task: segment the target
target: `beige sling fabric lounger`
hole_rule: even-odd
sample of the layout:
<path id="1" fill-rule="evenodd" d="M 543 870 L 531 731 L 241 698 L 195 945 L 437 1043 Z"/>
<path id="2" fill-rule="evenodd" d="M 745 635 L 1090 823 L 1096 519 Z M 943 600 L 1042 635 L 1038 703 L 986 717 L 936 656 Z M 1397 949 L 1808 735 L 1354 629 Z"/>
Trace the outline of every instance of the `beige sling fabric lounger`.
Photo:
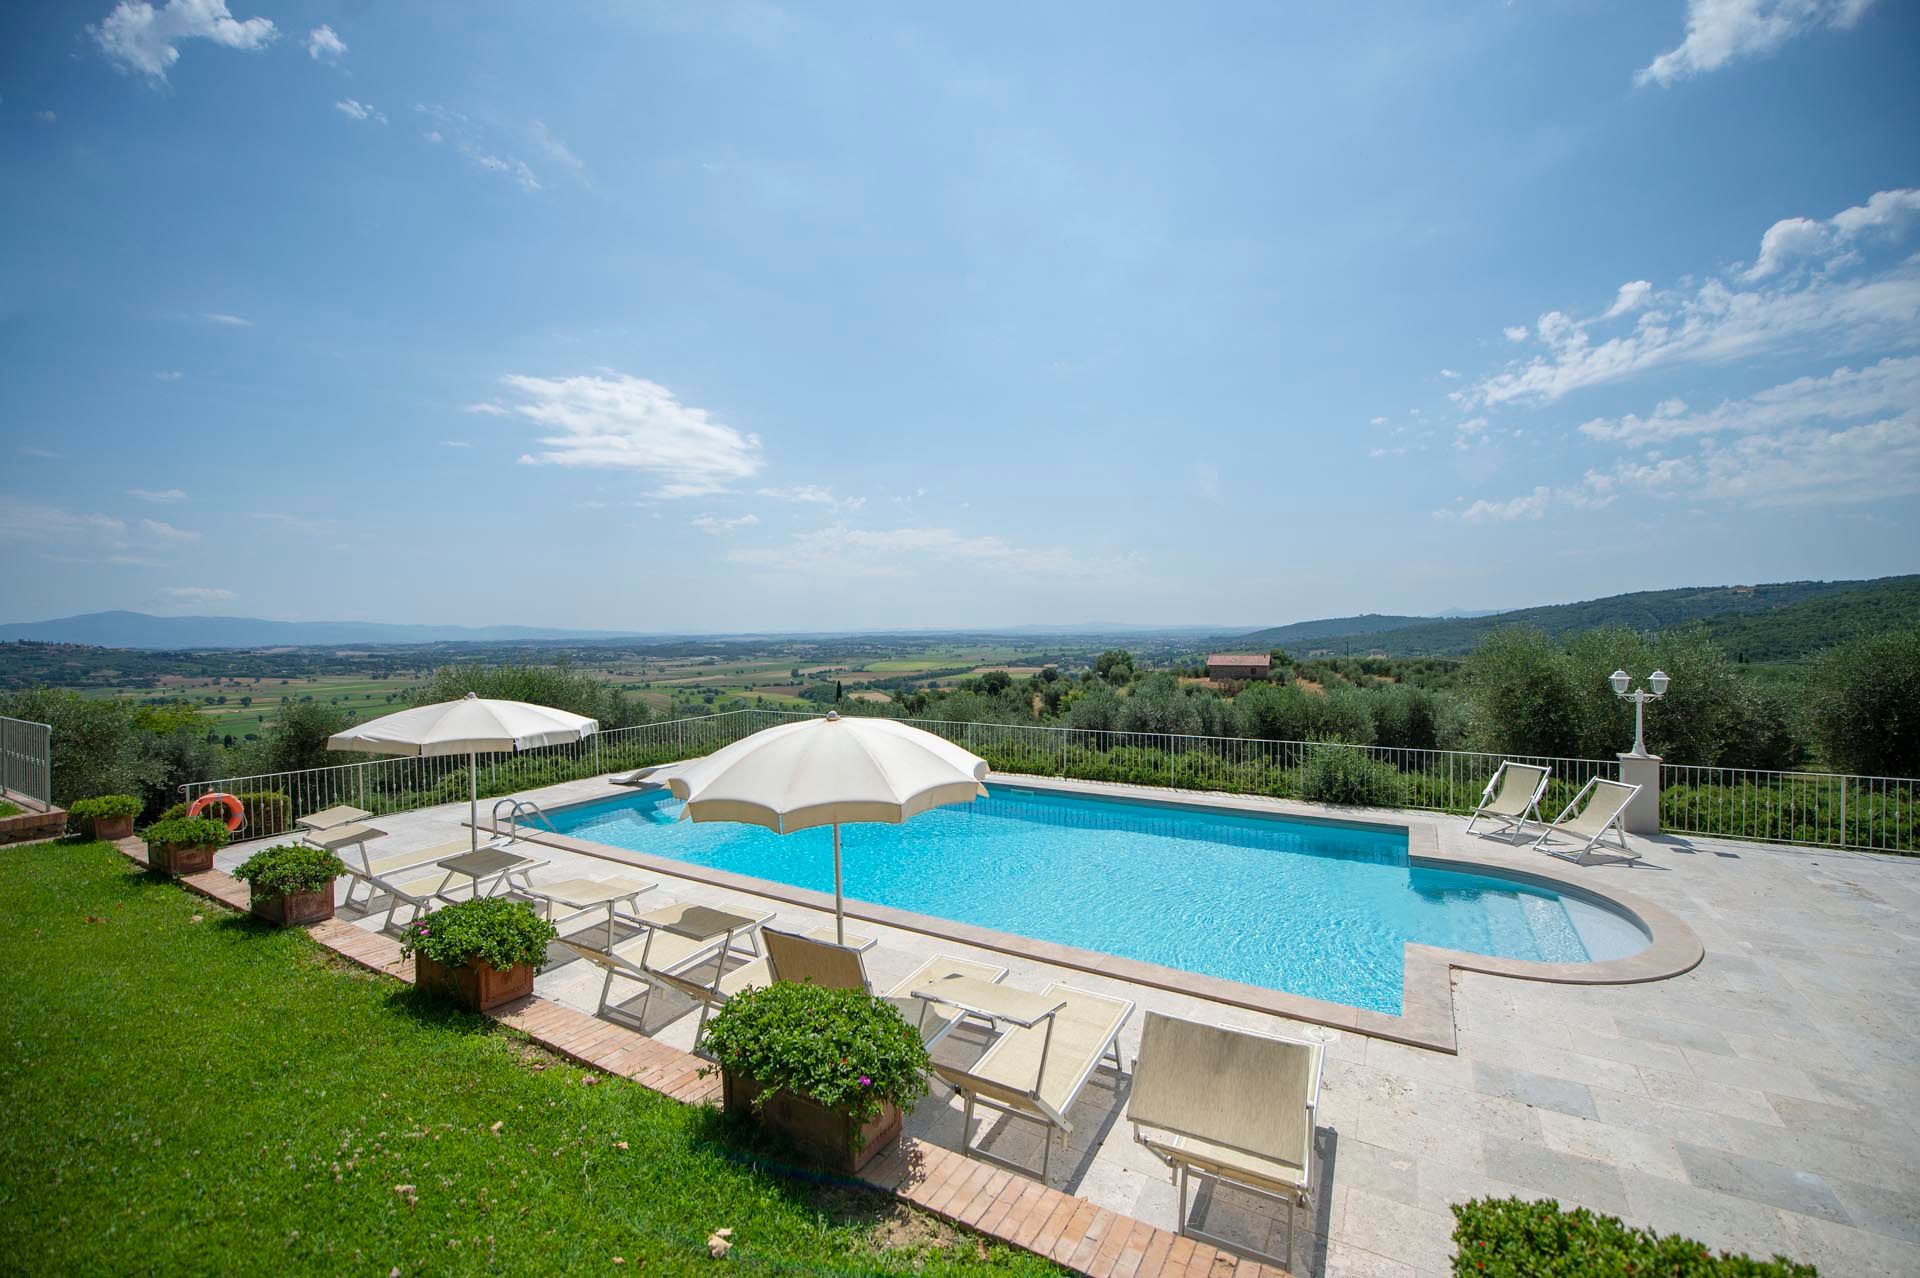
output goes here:
<path id="1" fill-rule="evenodd" d="M 1509 843 L 1517 843 L 1529 819 L 1540 824 L 1538 804 L 1546 790 L 1550 773 L 1548 768 L 1505 760 L 1491 777 L 1467 828 L 1467 832 L 1472 834 L 1474 824 L 1483 817 L 1498 822 L 1509 835 Z"/>
<path id="2" fill-rule="evenodd" d="M 763 928 L 761 933 L 773 979 L 794 983 L 812 983 L 827 988 L 874 990 L 860 951 L 803 935 Z M 930 1047 L 957 1024 L 962 1014 L 952 1006 L 910 996 L 912 990 L 949 976 L 963 976 L 993 984 L 1005 979 L 1007 968 L 940 953 L 928 959 L 884 995 L 920 1033 Z"/>
<path id="3" fill-rule="evenodd" d="M 1295 1211 L 1309 1200 L 1313 1183 L 1312 1150 L 1324 1055 L 1324 1045 L 1173 1018 L 1157 1012 L 1147 1012 L 1126 1113 L 1137 1140 L 1173 1168 L 1179 1189 L 1178 1231 L 1286 1267 L 1290 1267 Z M 1288 1203 L 1286 1253 L 1270 1256 L 1188 1226 L 1188 1179 L 1193 1171 Z"/>
<path id="4" fill-rule="evenodd" d="M 1553 822 L 1548 824 L 1533 848 L 1564 859 L 1579 861 L 1600 845 L 1609 830 L 1613 833 L 1615 846 L 1629 859 L 1638 860 L 1640 855 L 1627 845 L 1621 823 L 1625 809 L 1639 791 L 1641 787 L 1595 777 L 1582 789 Z M 1571 836 L 1581 845 L 1575 850 L 1558 850 L 1544 846 L 1555 833 Z"/>
<path id="5" fill-rule="evenodd" d="M 647 931 L 605 950 L 576 939 L 559 939 L 557 943 L 579 957 L 602 968 L 605 974 L 596 1015 L 644 1031 L 643 1021 L 655 984 L 667 984 L 702 1004 L 695 1039 L 696 1045 L 717 991 L 724 989 L 728 996 L 751 983 L 766 983 L 765 958 L 757 954 L 747 963 L 728 972 L 725 963 L 739 941 L 757 949 L 757 933 L 775 914 L 771 911 L 750 915 L 735 915 L 704 906 L 679 903 L 638 916 Z M 611 1002 L 610 994 L 616 977 L 644 986 L 640 1009 L 635 1013 Z M 717 964 L 715 977 L 703 983 L 686 975 L 709 962 Z"/>
<path id="6" fill-rule="evenodd" d="M 389 898 L 389 908 L 381 930 L 390 930 L 395 926 L 397 910 L 403 905 L 412 907 L 414 919 L 429 911 L 436 891 L 446 882 L 447 874 L 436 862 L 471 850 L 469 840 L 451 841 L 422 848 L 375 857 L 368 855 L 364 839 L 354 844 L 359 857 L 342 856 L 350 878 L 345 903 L 354 906 L 353 891 L 356 884 L 365 884 L 368 890 L 361 906 L 369 908 L 377 897 L 384 895 Z M 332 835 L 333 830 L 316 832 L 319 836 Z M 369 827 L 336 827 L 342 829 Z"/>
<path id="7" fill-rule="evenodd" d="M 373 814 L 363 809 L 350 805 L 337 805 L 321 811 L 308 814 L 297 819 L 295 825 L 302 830 L 323 830 L 338 826 L 369 819 Z"/>
<path id="8" fill-rule="evenodd" d="M 1041 1180 L 1048 1180 L 1054 1134 L 1064 1140 L 1074 1130 L 1068 1114 L 1094 1070 L 1109 1059 L 1117 1075 L 1125 1074 L 1116 1040 L 1135 1003 L 1054 982 L 1042 995 L 1000 987 L 988 998 L 978 998 L 964 978 L 950 978 L 921 987 L 969 1014 L 990 1017 L 1007 1028 L 972 1066 L 965 1068 L 935 1062 L 935 1072 L 964 1097 L 962 1152 L 1029 1174 L 1030 1170 L 976 1147 L 972 1140 L 973 1110 L 978 1106 L 1041 1125 L 1045 1133 Z"/>

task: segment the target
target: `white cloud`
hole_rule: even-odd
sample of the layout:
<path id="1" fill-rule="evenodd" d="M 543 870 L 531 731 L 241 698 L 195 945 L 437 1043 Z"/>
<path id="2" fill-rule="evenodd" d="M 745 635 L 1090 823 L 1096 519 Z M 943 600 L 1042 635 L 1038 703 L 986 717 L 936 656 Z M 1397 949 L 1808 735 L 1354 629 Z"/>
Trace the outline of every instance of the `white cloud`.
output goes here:
<path id="1" fill-rule="evenodd" d="M 577 173 L 583 173 L 586 166 L 544 122 L 536 119 L 531 123 L 535 139 L 548 155 L 567 168 Z"/>
<path id="2" fill-rule="evenodd" d="M 311 58 L 318 61 L 336 61 L 347 53 L 348 47 L 329 25 L 323 24 L 310 30 L 308 34 L 306 47 Z"/>
<path id="3" fill-rule="evenodd" d="M 60 460 L 64 458 L 64 454 L 53 450 L 35 446 L 21 445 L 16 449 L 19 454 L 27 457 L 44 460 Z"/>
<path id="4" fill-rule="evenodd" d="M 1859 370 L 1843 366 L 1825 377 L 1803 377 L 1739 399 L 1728 399 L 1708 411 L 1694 412 L 1678 397 L 1661 402 L 1645 417 L 1630 414 L 1617 418 L 1597 418 L 1580 425 L 1579 432 L 1597 442 L 1645 448 L 1701 435 L 1774 431 L 1823 422 L 1847 422 L 1894 414 L 1920 406 L 1920 357 L 1889 358 Z"/>
<path id="5" fill-rule="evenodd" d="M 771 487 L 758 489 L 758 495 L 789 502 L 804 504 L 815 504 L 839 509 L 854 510 L 866 505 L 865 497 L 837 497 L 830 487 L 815 485 L 798 485 L 789 487 Z"/>
<path id="6" fill-rule="evenodd" d="M 1444 379 L 1453 380 L 1460 378 L 1461 374 L 1453 369 L 1447 368 L 1443 368 L 1439 370 L 1439 376 Z"/>
<path id="7" fill-rule="evenodd" d="M 1369 458 L 1378 459 L 1406 454 L 1408 450 L 1404 447 L 1376 447 L 1369 450 Z"/>
<path id="8" fill-rule="evenodd" d="M 1622 284 L 1617 291 L 1615 300 L 1602 318 L 1614 318 L 1642 308 L 1652 293 L 1653 285 L 1643 279 Z"/>
<path id="9" fill-rule="evenodd" d="M 203 318 L 210 322 L 223 326 L 236 327 L 253 327 L 253 321 L 241 316 L 229 313 L 204 313 Z"/>
<path id="10" fill-rule="evenodd" d="M 369 121 L 385 126 L 389 121 L 387 116 L 369 103 L 365 103 L 350 98 L 337 101 L 335 105 L 336 110 L 354 120 Z"/>
<path id="11" fill-rule="evenodd" d="M 180 543 L 199 541 L 201 536 L 198 532 L 179 528 L 161 521 L 145 518 L 139 521 L 138 537 L 162 543 Z"/>
<path id="12" fill-rule="evenodd" d="M 445 446 L 452 448 L 458 448 L 462 449 L 471 447 L 471 441 L 450 439 L 444 441 Z"/>
<path id="13" fill-rule="evenodd" d="M 1613 308 L 1596 319 L 1579 321 L 1560 311 L 1549 311 L 1538 319 L 1534 335 L 1546 351 L 1480 379 L 1466 392 L 1465 401 L 1484 406 L 1552 402 L 1576 390 L 1637 376 L 1653 369 L 1688 364 L 1720 364 L 1773 352 L 1818 350 L 1838 354 L 1892 344 L 1911 345 L 1920 322 L 1920 257 L 1907 257 L 1877 269 L 1799 273 L 1754 283 L 1754 274 L 1775 275 L 1787 254 L 1808 251 L 1808 234 L 1799 227 L 1783 233 L 1779 222 L 1763 241 L 1760 260 L 1735 280 L 1712 278 L 1686 289 L 1642 288 L 1643 280 L 1622 287 Z M 1842 212 L 1825 223 L 1807 223 L 1819 232 L 1811 251 L 1830 250 L 1829 267 L 1859 265 L 1849 250 L 1867 245 L 1870 232 L 1880 239 L 1896 238 L 1920 210 L 1920 189 L 1878 193 L 1865 204 Z M 1605 337 L 1598 329 L 1621 316 L 1621 301 L 1631 301 L 1636 312 L 1630 330 Z"/>
<path id="14" fill-rule="evenodd" d="M 98 540 L 117 545 L 122 542 L 126 529 L 124 521 L 104 514 L 72 512 L 60 508 L 0 498 L 0 536 L 26 541 L 59 543 L 87 540 Z"/>
<path id="15" fill-rule="evenodd" d="M 171 586 L 162 588 L 156 593 L 162 602 L 172 605 L 199 605 L 232 601 L 238 598 L 237 593 L 227 588 L 200 586 Z"/>
<path id="16" fill-rule="evenodd" d="M 1140 564 L 1135 554 L 1093 559 L 1064 548 L 1033 549 L 1019 547 L 997 536 L 967 536 L 944 527 L 905 527 L 888 530 L 858 529 L 838 524 L 798 534 L 778 548 L 740 548 L 727 553 L 727 560 L 788 578 L 840 577 L 854 579 L 878 577 L 912 578 L 939 564 L 951 569 L 990 571 L 996 578 L 1076 579 L 1115 578 L 1132 574 Z"/>
<path id="17" fill-rule="evenodd" d="M 1796 37 L 1818 28 L 1850 29 L 1874 0 L 1688 0 L 1686 37 L 1680 45 L 1660 55 L 1638 73 L 1635 83 L 1669 85 L 1687 76 L 1712 71 L 1738 59 L 1770 53 Z"/>
<path id="18" fill-rule="evenodd" d="M 1877 192 L 1864 204 L 1846 209 L 1822 223 L 1801 216 L 1778 221 L 1763 234 L 1758 257 L 1742 278 L 1750 282 L 1770 276 L 1805 258 L 1842 253 L 1862 236 L 1880 232 L 1897 237 L 1920 212 L 1920 189 L 1907 188 Z"/>
<path id="19" fill-rule="evenodd" d="M 467 413 L 502 417 L 511 415 L 511 411 L 506 407 L 496 402 L 487 401 L 472 403 L 464 406 L 462 411 Z"/>
<path id="20" fill-rule="evenodd" d="M 50 124 L 56 123 L 58 118 L 56 113 L 49 109 L 41 109 L 33 111 L 33 117 L 41 123 Z"/>
<path id="21" fill-rule="evenodd" d="M 521 457 L 521 464 L 632 470 L 653 473 L 659 480 L 654 497 L 687 497 L 723 491 L 729 484 L 757 473 L 763 464 L 759 439 L 716 421 L 708 410 L 682 404 L 670 390 L 655 382 L 608 370 L 598 375 L 551 378 L 509 375 L 501 382 L 522 398 L 510 410 L 548 431 L 538 439 L 544 450 Z"/>
<path id="22" fill-rule="evenodd" d="M 176 370 L 160 371 L 155 374 L 155 379 L 165 382 L 171 382 L 181 380 L 185 374 Z"/>
<path id="23" fill-rule="evenodd" d="M 1509 342 L 1518 343 L 1526 341 L 1532 333 L 1527 325 L 1516 325 L 1503 328 L 1503 334 Z"/>
<path id="24" fill-rule="evenodd" d="M 455 150 L 480 169 L 508 177 L 525 191 L 534 192 L 542 190 L 542 184 L 533 170 L 521 159 L 513 155 L 499 153 L 496 145 L 488 136 L 489 131 L 469 116 L 439 104 L 416 103 L 415 110 L 438 124 L 423 135 L 429 143 L 450 143 Z"/>
<path id="25" fill-rule="evenodd" d="M 723 535 L 741 528 L 755 525 L 760 522 L 757 515 L 749 513 L 733 518 L 721 518 L 711 515 L 703 515 L 690 520 L 692 526 L 714 535 Z"/>
<path id="26" fill-rule="evenodd" d="M 231 15 L 224 0 L 169 0 L 158 8 L 144 0 L 122 0 L 103 20 L 87 29 L 101 49 L 123 69 L 140 72 L 159 82 L 179 58 L 178 44 L 189 39 L 204 39 L 225 47 L 244 50 L 261 50 L 278 35 L 273 21 L 260 17 L 237 20 Z"/>
<path id="27" fill-rule="evenodd" d="M 1385 416 L 1375 416 L 1370 419 L 1370 425 L 1377 426 L 1382 426 L 1388 424 L 1390 419 Z"/>
<path id="28" fill-rule="evenodd" d="M 177 488 L 162 490 L 149 490 L 140 488 L 128 489 L 128 495 L 140 500 L 156 503 L 179 503 L 187 500 L 186 492 Z"/>

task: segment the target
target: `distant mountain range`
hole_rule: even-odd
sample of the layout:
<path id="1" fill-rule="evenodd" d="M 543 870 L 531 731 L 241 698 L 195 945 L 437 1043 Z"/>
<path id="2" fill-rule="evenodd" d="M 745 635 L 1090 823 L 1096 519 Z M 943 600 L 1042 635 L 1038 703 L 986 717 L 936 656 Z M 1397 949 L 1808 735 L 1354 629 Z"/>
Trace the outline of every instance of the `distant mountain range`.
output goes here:
<path id="1" fill-rule="evenodd" d="M 1342 655 L 1381 652 L 1390 656 L 1457 656 L 1466 653 L 1497 626 L 1532 625 L 1559 636 L 1604 626 L 1652 633 L 1692 622 L 1704 623 L 1722 647 L 1750 661 L 1782 661 L 1803 658 L 1855 634 L 1901 625 L 1920 624 L 1920 574 L 1868 580 L 1701 587 L 1625 594 L 1587 601 L 1449 618 L 1367 615 L 1317 620 L 1260 630 L 1229 641 L 1235 646 L 1253 649 L 1283 648 L 1298 658 L 1320 652 Z"/>
<path id="2" fill-rule="evenodd" d="M 29 623 L 0 624 L 0 642 L 24 640 L 118 648 L 165 650 L 266 647 L 610 639 L 633 636 L 622 632 L 554 629 L 518 626 L 467 627 L 355 622 L 291 622 L 235 617 L 199 616 L 159 616 L 129 611 L 109 611 Z"/>

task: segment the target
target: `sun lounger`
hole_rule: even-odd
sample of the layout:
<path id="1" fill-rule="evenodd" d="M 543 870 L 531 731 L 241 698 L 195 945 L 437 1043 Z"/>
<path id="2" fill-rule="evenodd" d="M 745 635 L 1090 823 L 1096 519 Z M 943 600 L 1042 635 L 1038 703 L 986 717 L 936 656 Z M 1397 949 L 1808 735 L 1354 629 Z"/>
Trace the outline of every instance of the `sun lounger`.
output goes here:
<path id="1" fill-rule="evenodd" d="M 575 938 L 561 938 L 558 943 L 577 956 L 602 968 L 605 974 L 596 1015 L 641 1030 L 654 985 L 663 983 L 681 991 L 702 1005 L 695 1038 L 696 1045 L 717 991 L 725 990 L 728 997 L 757 976 L 767 982 L 765 959 L 758 951 L 757 934 L 774 912 L 743 915 L 681 902 L 636 917 L 646 932 L 603 950 Z M 644 989 L 640 1009 L 636 1013 L 610 1001 L 616 978 L 642 985 Z M 750 961 L 733 970 L 750 972 L 747 977 L 732 978 L 725 965 L 741 943 L 748 947 Z M 717 965 L 713 979 L 701 982 L 688 975 L 708 962 Z"/>
<path id="2" fill-rule="evenodd" d="M 298 818 L 294 824 L 302 830 L 323 830 L 333 827 L 368 820 L 373 814 L 363 809 L 349 805 L 338 805 Z"/>
<path id="3" fill-rule="evenodd" d="M 370 839 L 363 838 L 350 845 L 359 855 L 342 857 L 350 877 L 345 904 L 354 906 L 353 893 L 356 884 L 364 884 L 369 890 L 361 905 L 369 908 L 376 897 L 383 896 L 390 898 L 383 931 L 395 927 L 397 911 L 402 905 L 412 907 L 414 919 L 431 910 L 437 895 L 451 876 L 438 862 L 472 851 L 469 840 L 457 840 L 378 857 L 370 856 L 365 845 Z M 309 835 L 309 841 L 335 837 L 348 826 Z"/>
<path id="4" fill-rule="evenodd" d="M 772 979 L 794 983 L 812 983 L 827 988 L 874 990 L 859 949 L 769 928 L 761 931 Z M 952 976 L 963 976 L 995 985 L 1007 975 L 1006 967 L 942 954 L 930 957 L 883 996 L 916 1028 L 930 1047 L 957 1024 L 963 1013 L 950 1005 L 911 997 L 911 991 Z"/>
<path id="5" fill-rule="evenodd" d="M 1309 1200 L 1313 1183 L 1312 1154 L 1324 1045 L 1173 1018 L 1157 1012 L 1147 1013 L 1126 1112 L 1137 1140 L 1173 1168 L 1179 1192 L 1178 1231 L 1286 1267 L 1290 1266 L 1295 1212 Z M 1287 1203 L 1286 1251 L 1274 1257 L 1209 1234 L 1188 1225 L 1188 1181 L 1195 1172 Z"/>
<path id="6" fill-rule="evenodd" d="M 597 909 L 604 909 L 606 916 L 605 946 L 610 950 L 614 943 L 614 931 L 618 905 L 625 903 L 627 907 L 626 918 L 635 917 L 638 909 L 637 897 L 658 887 L 657 881 L 636 879 L 621 875 L 614 875 L 604 879 L 573 878 L 536 884 L 529 879 L 509 894 L 534 903 L 549 922 L 557 925 L 570 922 Z M 556 909 L 572 911 L 561 918 L 555 919 Z"/>
<path id="7" fill-rule="evenodd" d="M 1539 824 L 1538 804 L 1548 785 L 1550 769 L 1508 760 L 1502 763 L 1490 780 L 1468 825 L 1467 832 L 1472 833 L 1475 822 L 1483 818 L 1498 822 L 1509 835 L 1509 843 L 1517 843 L 1529 818 Z"/>
<path id="8" fill-rule="evenodd" d="M 977 1106 L 1037 1124 L 1044 1130 L 1041 1181 L 1048 1180 L 1054 1135 L 1064 1138 L 1074 1130 L 1068 1115 L 1092 1073 L 1109 1058 L 1117 1075 L 1124 1073 L 1116 1038 L 1136 1004 L 1056 982 L 1039 994 L 961 977 L 946 977 L 915 988 L 914 996 L 951 1005 L 965 1014 L 991 1019 L 1004 1027 L 1004 1031 L 970 1068 L 934 1062 L 935 1073 L 964 1097 L 962 1152 L 1025 1172 L 1029 1170 L 972 1144 L 972 1115 Z"/>
<path id="9" fill-rule="evenodd" d="M 1626 809 L 1641 787 L 1595 777 L 1589 781 L 1553 822 L 1548 824 L 1533 848 L 1564 859 L 1579 861 L 1602 844 L 1603 838 L 1611 829 L 1615 845 L 1623 855 L 1637 861 L 1640 855 L 1627 845 L 1621 822 Z M 1580 845 L 1574 850 L 1556 849 L 1545 846 L 1555 834 L 1570 836 Z"/>

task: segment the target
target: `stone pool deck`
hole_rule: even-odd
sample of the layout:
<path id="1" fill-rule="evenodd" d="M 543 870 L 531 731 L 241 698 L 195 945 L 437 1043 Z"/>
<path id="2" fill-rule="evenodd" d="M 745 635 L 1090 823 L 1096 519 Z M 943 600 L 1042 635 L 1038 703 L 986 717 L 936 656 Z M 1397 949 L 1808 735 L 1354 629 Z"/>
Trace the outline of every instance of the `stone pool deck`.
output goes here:
<path id="1" fill-rule="evenodd" d="M 1466 832 L 1464 821 L 1422 812 L 1396 815 L 1433 828 L 1440 852 L 1628 892 L 1674 914 L 1704 943 L 1705 960 L 1678 977 L 1628 985 L 1553 985 L 1476 971 L 1451 972 L 1453 1054 L 1339 1027 L 1304 1022 L 873 922 L 859 925 L 880 942 L 866 957 L 876 983 L 892 983 L 932 952 L 961 953 L 1009 965 L 1008 982 L 1033 989 L 1061 979 L 1175 1015 L 1321 1039 L 1329 1053 L 1319 1122 L 1317 1201 L 1297 1233 L 1291 1268 L 1299 1274 L 1439 1274 L 1449 1269 L 1450 1203 L 1485 1195 L 1548 1196 L 1722 1247 L 1811 1261 L 1828 1274 L 1920 1274 L 1920 1135 L 1908 1101 L 1920 1088 L 1918 957 L 1920 861 L 1702 839 L 1633 840 L 1642 864 L 1571 865 Z M 1071 1115 L 1076 1132 L 1054 1156 L 1051 1185 L 1111 1212 L 1172 1229 L 1177 1202 L 1166 1170 L 1130 1139 L 1124 1079 L 1096 1073 Z M 831 919 L 810 907 L 648 870 L 662 885 L 642 902 L 680 900 L 778 910 L 773 926 L 804 930 Z M 1229 1191 L 1198 1200 L 1210 1232 L 1277 1250 L 1285 1225 L 1267 1206 Z M 590 1014 L 597 1005 L 601 972 L 557 949 L 535 986 L 539 995 Z M 386 852 L 465 837 L 460 805 L 382 818 Z M 937 1091 L 909 1121 L 909 1134 L 948 1151 L 960 1147 L 960 1106 Z M 687 1002 L 661 990 L 647 1013 L 646 1033 L 672 1048 L 689 1049 L 695 1020 Z M 1038 1166 L 1038 1132 L 1005 1122 L 985 1139 L 991 1151 Z M 615 864 L 552 848 L 544 877 L 605 876 Z M 600 778 L 529 792 L 546 807 L 611 793 Z M 1248 808 L 1329 815 L 1330 810 L 1251 798 Z M 1121 1037 L 1129 1068 L 1138 1045 L 1139 1013 Z M 1090 792 L 1186 797 L 1116 786 L 1084 786 Z M 217 863 L 230 869 L 256 845 L 235 845 Z M 955 1035 L 940 1051 L 966 1054 L 980 1045 Z M 1397 814 L 1370 811 L 1332 814 L 1379 822 Z"/>

